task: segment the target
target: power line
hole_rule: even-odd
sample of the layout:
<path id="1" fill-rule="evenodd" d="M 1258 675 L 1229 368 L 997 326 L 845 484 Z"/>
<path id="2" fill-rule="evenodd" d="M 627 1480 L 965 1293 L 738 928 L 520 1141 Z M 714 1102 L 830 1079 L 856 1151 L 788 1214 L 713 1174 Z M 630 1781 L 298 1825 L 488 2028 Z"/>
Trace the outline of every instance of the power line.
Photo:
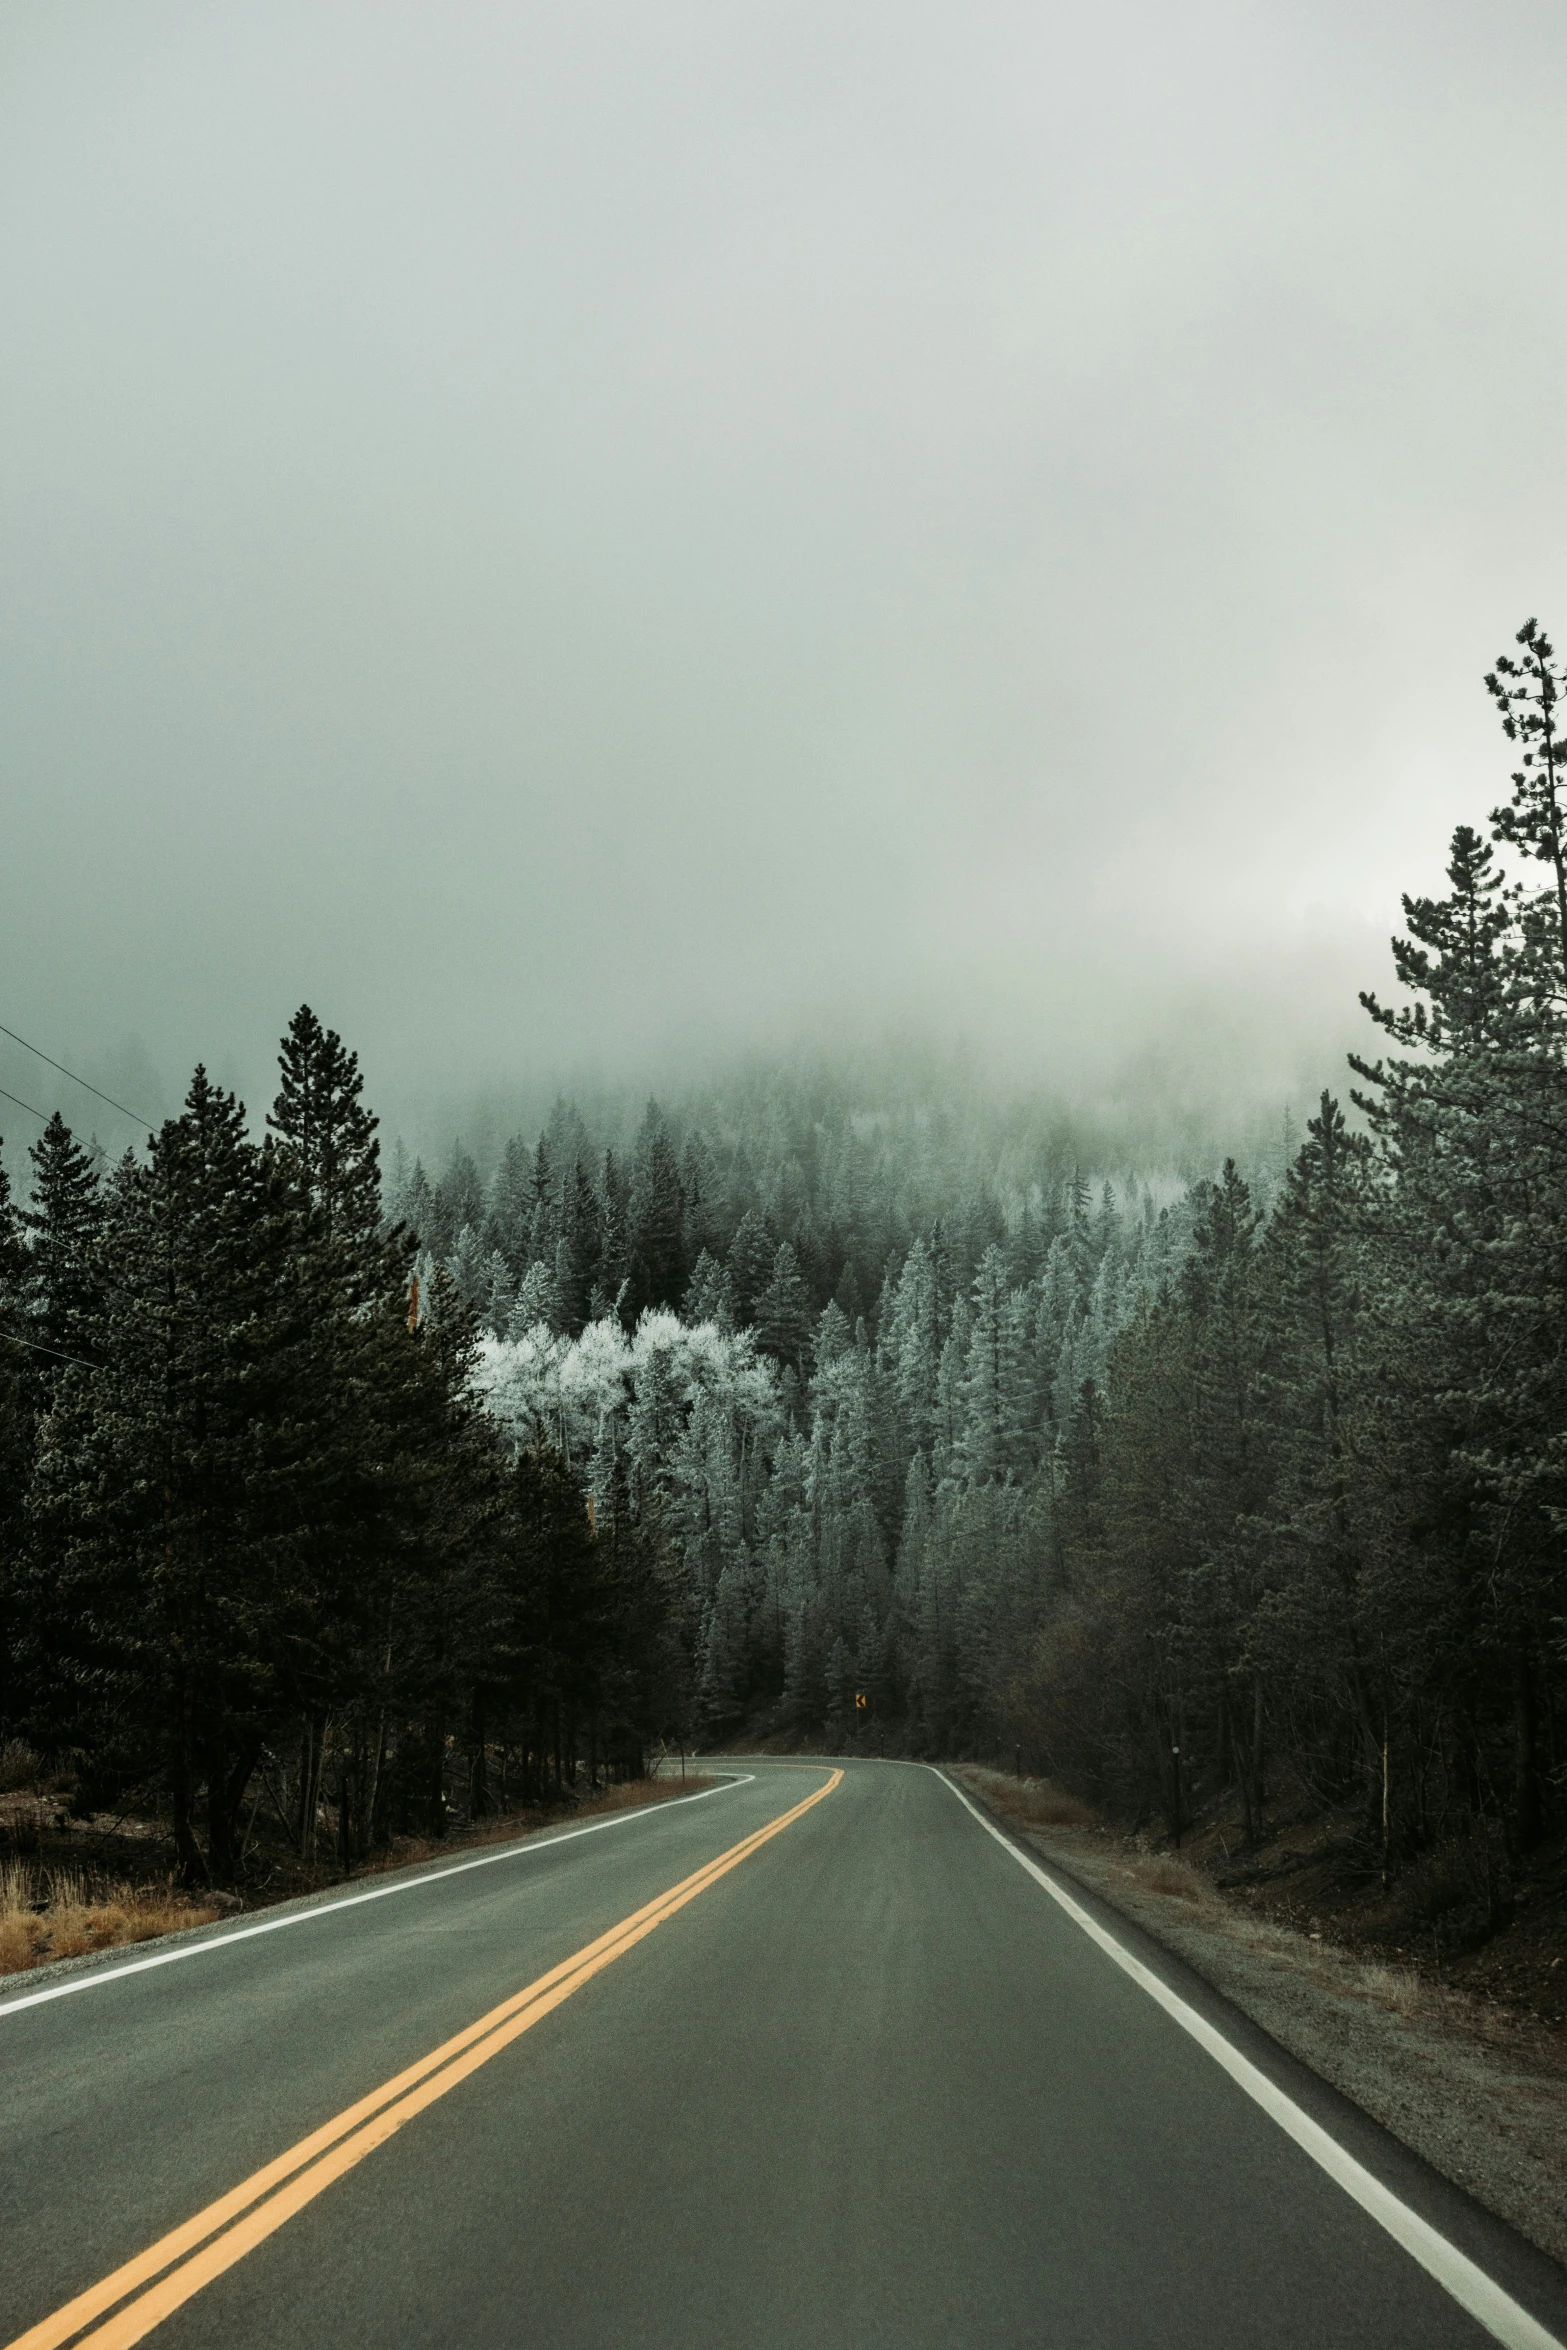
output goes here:
<path id="1" fill-rule="evenodd" d="M 85 1358 L 80 1358 L 40 1342 L 25 1338 L 11 1331 L 0 1331 L 0 1339 L 38 1351 L 81 1367 L 97 1368 Z"/>
<path id="2" fill-rule="evenodd" d="M 39 1119 L 46 1126 L 49 1122 L 49 1116 L 4 1088 L 0 1086 L 0 1098 L 10 1101 Z"/>
<path id="3" fill-rule="evenodd" d="M 0 1022 L 0 1034 L 7 1036 L 53 1068 L 151 1133 L 154 1129 L 154 1123 L 81 1078 L 15 1032 Z M 15 1100 L 19 1098 L 7 1093 L 5 1098 Z M 31 1107 L 23 1102 L 22 1107 Z"/>

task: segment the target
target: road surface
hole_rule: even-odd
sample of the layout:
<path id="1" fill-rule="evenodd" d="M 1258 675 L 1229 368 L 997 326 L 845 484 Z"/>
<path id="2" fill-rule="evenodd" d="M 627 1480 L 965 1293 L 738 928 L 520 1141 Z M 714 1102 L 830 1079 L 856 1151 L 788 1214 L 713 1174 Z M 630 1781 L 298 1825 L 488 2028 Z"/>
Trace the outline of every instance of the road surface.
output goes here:
<path id="1" fill-rule="evenodd" d="M 520 2350 L 1099 2350 L 1468 2350 L 1500 2339 L 1530 2350 L 1567 2335 L 1562 2274 L 1384 2137 L 1180 1969 L 1069 1887 L 1066 1906 L 946 1780 L 918 1765 L 741 1764 L 721 1789 L 292 1911 L 107 1962 L 85 1973 L 9 1980 L 0 1999 L 0 2343 L 116 2350 L 148 2337 L 165 2350 Z"/>

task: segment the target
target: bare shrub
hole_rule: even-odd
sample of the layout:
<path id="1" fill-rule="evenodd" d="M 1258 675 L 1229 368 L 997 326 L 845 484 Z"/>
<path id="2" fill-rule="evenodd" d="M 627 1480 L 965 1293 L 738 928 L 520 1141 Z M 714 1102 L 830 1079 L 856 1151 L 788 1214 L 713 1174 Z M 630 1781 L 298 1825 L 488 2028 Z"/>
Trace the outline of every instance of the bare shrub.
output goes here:
<path id="1" fill-rule="evenodd" d="M 1161 1857 L 1139 1862 L 1135 1871 L 1138 1882 L 1150 1890 L 1169 1897 L 1195 1901 L 1201 1900 L 1209 1889 L 1204 1879 L 1191 1867 L 1177 1860 Z"/>
<path id="2" fill-rule="evenodd" d="M 962 1773 L 991 1809 L 1022 1826 L 1086 1827 L 1095 1824 L 1096 1815 L 1090 1806 L 1046 1780 L 1013 1778 L 999 1772 L 969 1765 Z"/>
<path id="3" fill-rule="evenodd" d="M 40 1768 L 39 1756 L 21 1740 L 12 1739 L 0 1744 L 0 1794 L 19 1792 L 36 1784 Z"/>

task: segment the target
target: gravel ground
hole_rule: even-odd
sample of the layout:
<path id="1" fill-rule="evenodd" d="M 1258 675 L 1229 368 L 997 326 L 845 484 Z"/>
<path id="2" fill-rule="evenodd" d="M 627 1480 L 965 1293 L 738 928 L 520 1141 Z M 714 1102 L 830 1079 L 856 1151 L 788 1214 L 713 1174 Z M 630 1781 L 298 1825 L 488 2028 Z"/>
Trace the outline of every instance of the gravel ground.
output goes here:
<path id="1" fill-rule="evenodd" d="M 1101 1830 L 1038 1819 L 1052 1798 L 985 1770 L 964 1770 L 976 1793 L 1050 1859 L 1176 1953 L 1275 2039 L 1437 2168 L 1553 2257 L 1567 2263 L 1567 2053 L 1558 2034 L 1517 2025 L 1401 1970 L 1365 1963 L 1323 1941 L 1248 1914 L 1182 1863 L 1138 1854 Z"/>

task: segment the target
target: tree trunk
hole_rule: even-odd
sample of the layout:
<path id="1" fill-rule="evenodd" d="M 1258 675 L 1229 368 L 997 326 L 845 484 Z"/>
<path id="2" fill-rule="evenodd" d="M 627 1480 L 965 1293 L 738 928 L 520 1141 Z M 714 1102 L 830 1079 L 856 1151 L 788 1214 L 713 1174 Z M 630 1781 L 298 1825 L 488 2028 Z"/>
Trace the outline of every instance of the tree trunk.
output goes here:
<path id="1" fill-rule="evenodd" d="M 198 1887 L 207 1881 L 208 1871 L 194 1827 L 194 1780 L 185 1723 L 179 1722 L 171 1772 L 172 1824 L 181 1881 L 186 1887 Z"/>
<path id="2" fill-rule="evenodd" d="M 443 1840 L 447 1831 L 446 1802 L 444 1788 L 445 1754 L 445 1735 L 440 1725 L 436 1725 L 432 1734 L 431 1746 L 429 1795 L 430 1813 L 430 1832 L 435 1839 Z"/>
<path id="3" fill-rule="evenodd" d="M 1539 1786 L 1534 1678 L 1528 1625 L 1524 1623 L 1517 1632 L 1512 1648 L 1514 1760 L 1514 1825 L 1518 1852 L 1532 1852 L 1542 1840 L 1542 1811 Z"/>

